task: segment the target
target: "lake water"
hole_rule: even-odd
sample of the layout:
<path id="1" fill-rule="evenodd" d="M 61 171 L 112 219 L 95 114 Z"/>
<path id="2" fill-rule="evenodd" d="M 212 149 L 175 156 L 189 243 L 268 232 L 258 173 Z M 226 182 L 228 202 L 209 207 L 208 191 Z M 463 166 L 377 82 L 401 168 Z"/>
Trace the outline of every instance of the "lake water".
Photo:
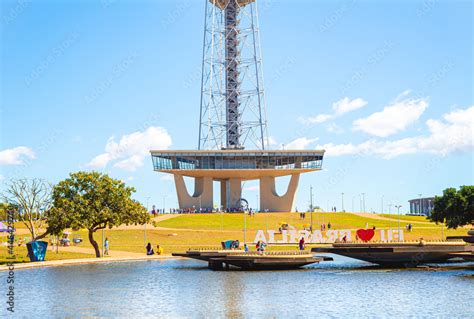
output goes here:
<path id="1" fill-rule="evenodd" d="M 352 318 L 393 317 L 445 317 L 474 318 L 474 271 L 453 269 L 440 271 L 414 270 L 393 270 L 381 269 L 365 263 L 342 257 L 335 256 L 335 261 L 322 263 L 302 270 L 249 272 L 237 271 L 217 272 L 208 270 L 205 262 L 189 260 L 146 261 L 142 262 L 97 264 L 27 270 L 16 270 L 15 297 L 15 318 L 166 318 L 289 318 L 344 317 Z M 4 317 L 6 310 L 3 304 L 0 317 Z M 2 272 L 2 283 L 6 274 Z"/>

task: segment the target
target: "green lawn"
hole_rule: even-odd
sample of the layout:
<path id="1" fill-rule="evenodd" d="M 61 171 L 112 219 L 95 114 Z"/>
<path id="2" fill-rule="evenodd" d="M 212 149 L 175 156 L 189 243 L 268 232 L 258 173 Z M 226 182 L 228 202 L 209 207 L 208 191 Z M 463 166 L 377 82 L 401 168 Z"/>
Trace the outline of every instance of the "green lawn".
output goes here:
<path id="1" fill-rule="evenodd" d="M 426 216 L 416 216 L 400 215 L 400 220 L 403 220 L 411 222 L 430 222 L 427 218 Z M 379 215 L 388 218 L 398 219 L 398 215 L 396 214 L 383 214 Z"/>
<path id="2" fill-rule="evenodd" d="M 156 223 L 157 226 L 171 229 L 157 229 L 149 223 L 145 241 L 143 229 L 127 230 L 105 230 L 104 234 L 109 240 L 111 250 L 145 253 L 145 244 L 151 242 L 155 248 L 158 243 L 163 247 L 166 253 L 185 251 L 189 248 L 206 247 L 220 247 L 220 242 L 226 240 L 237 240 L 244 241 L 244 214 L 191 214 L 183 215 Z M 396 221 L 379 220 L 363 217 L 348 213 L 313 213 L 313 223 L 315 230 L 322 223 L 326 224 L 330 221 L 333 229 L 352 229 L 365 228 L 366 224 L 370 227 L 397 229 L 398 225 Z M 300 220 L 298 213 L 260 213 L 252 217 L 247 216 L 247 242 L 253 241 L 257 230 L 273 229 L 277 230 L 280 222 L 286 222 L 299 230 L 303 229 L 303 224 L 309 224 L 311 219 L 310 214 L 306 214 L 306 220 Z M 403 229 L 407 223 L 413 223 L 413 233 L 405 232 L 405 240 L 417 240 L 421 237 L 427 240 L 440 240 L 444 231 L 444 236 L 457 235 L 466 235 L 466 229 L 450 230 L 434 224 L 416 223 L 427 221 L 423 217 L 403 216 L 409 219 L 402 219 L 401 225 Z M 62 252 L 58 254 L 48 251 L 46 260 L 95 257 L 93 255 Z M 14 247 L 17 254 L 17 262 L 26 262 L 26 247 Z M 91 248 L 86 231 L 82 230 L 71 235 L 79 234 L 85 241 L 78 246 Z M 269 249 L 296 249 L 296 244 L 285 246 L 269 246 Z M 1 247 L 0 252 L 0 263 L 4 262 L 7 255 L 6 247 Z M 103 232 L 99 231 L 93 236 L 101 246 Z"/>
<path id="3" fill-rule="evenodd" d="M 6 259 L 9 257 L 7 247 L 2 246 L 0 249 L 0 264 L 5 264 L 9 262 L 20 263 L 29 262 L 29 259 L 27 255 L 27 250 L 25 246 L 19 247 L 14 248 L 15 255 L 15 259 Z M 45 260 L 49 261 L 52 260 L 77 259 L 84 258 L 92 258 L 96 256 L 90 254 L 76 253 L 70 252 L 66 252 L 59 250 L 58 253 L 49 249 L 46 254 Z"/>
<path id="4" fill-rule="evenodd" d="M 157 223 L 159 227 L 187 229 L 224 230 L 243 230 L 244 226 L 244 219 L 243 214 L 188 214 L 182 215 L 175 218 L 165 220 Z M 339 229 L 347 229 L 364 228 L 367 223 L 369 227 L 375 226 L 378 228 L 395 227 L 396 221 L 379 220 L 363 217 L 348 213 L 313 213 L 313 228 L 319 227 L 323 223 L 331 222 L 333 227 Z M 303 225 L 311 222 L 311 214 L 307 213 L 305 220 L 299 220 L 299 213 L 258 213 L 252 217 L 247 217 L 247 229 L 253 230 L 264 229 L 278 229 L 280 222 L 286 222 L 298 229 L 303 229 Z M 410 222 L 415 226 L 422 226 L 427 224 L 417 224 L 414 220 L 407 221 L 402 219 L 401 226 L 404 227 Z M 433 227 L 442 227 L 432 223 Z"/>

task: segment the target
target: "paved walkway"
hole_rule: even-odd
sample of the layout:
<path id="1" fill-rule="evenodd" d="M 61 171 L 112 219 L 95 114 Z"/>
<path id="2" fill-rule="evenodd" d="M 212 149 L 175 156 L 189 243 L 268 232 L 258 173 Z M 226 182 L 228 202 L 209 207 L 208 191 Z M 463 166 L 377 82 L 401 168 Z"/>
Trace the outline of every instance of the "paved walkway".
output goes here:
<path id="1" fill-rule="evenodd" d="M 69 246 L 67 247 L 59 247 L 60 251 L 72 252 L 95 255 L 95 251 L 93 247 L 83 247 L 73 246 Z M 109 255 L 107 256 L 114 257 L 140 257 L 144 256 L 144 253 L 140 253 L 124 251 L 113 250 L 109 250 Z M 90 245 L 88 242 L 87 243 Z"/>
<path id="2" fill-rule="evenodd" d="M 398 222 L 398 219 L 396 218 L 391 218 L 382 216 L 378 214 L 368 213 L 358 213 L 353 212 L 349 213 L 360 217 L 373 219 L 380 220 L 393 221 Z M 416 224 L 423 224 L 434 225 L 433 223 L 426 221 L 415 221 L 405 220 L 401 218 L 400 221 L 402 222 Z"/>

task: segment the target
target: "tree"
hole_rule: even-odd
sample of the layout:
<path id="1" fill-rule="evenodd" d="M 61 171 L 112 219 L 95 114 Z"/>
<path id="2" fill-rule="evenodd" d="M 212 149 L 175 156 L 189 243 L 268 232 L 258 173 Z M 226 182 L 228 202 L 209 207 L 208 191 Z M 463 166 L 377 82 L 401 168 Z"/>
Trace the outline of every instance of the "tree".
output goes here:
<path id="1" fill-rule="evenodd" d="M 110 178 L 108 175 L 95 172 L 78 172 L 70 174 L 69 178 L 58 183 L 53 190 L 53 207 L 48 214 L 48 231 L 52 234 L 60 234 L 65 228 L 80 229 L 87 229 L 89 240 L 95 250 L 96 256 L 100 257 L 99 246 L 94 238 L 94 233 L 98 230 L 108 227 L 110 228 L 124 224 L 144 224 L 148 222 L 149 216 L 145 207 L 138 202 L 131 199 L 131 195 L 135 192 L 134 188 L 128 187 L 121 181 Z"/>
<path id="2" fill-rule="evenodd" d="M 47 235 L 47 231 L 41 235 L 37 235 L 40 230 L 45 228 L 45 214 L 51 207 L 52 198 L 51 198 L 52 186 L 47 182 L 40 179 L 19 179 L 17 180 L 13 180 L 8 184 L 6 189 L 2 196 L 3 200 L 9 205 L 8 209 L 14 211 L 16 218 L 26 226 L 30 233 L 33 241 L 43 238 Z"/>
<path id="3" fill-rule="evenodd" d="M 430 216 L 429 219 L 435 222 L 447 223 L 448 228 L 455 228 L 466 225 L 474 224 L 474 186 L 461 186 L 459 190 L 452 188 L 445 189 L 442 196 L 436 196 L 434 202 L 434 207 Z"/>
<path id="4" fill-rule="evenodd" d="M 14 220 L 17 220 L 18 218 L 17 214 L 15 213 L 18 211 L 18 207 L 12 204 L 8 203 L 0 203 L 0 221 L 7 221 L 8 219 L 8 214 L 9 212 L 13 212 L 14 214 Z"/>

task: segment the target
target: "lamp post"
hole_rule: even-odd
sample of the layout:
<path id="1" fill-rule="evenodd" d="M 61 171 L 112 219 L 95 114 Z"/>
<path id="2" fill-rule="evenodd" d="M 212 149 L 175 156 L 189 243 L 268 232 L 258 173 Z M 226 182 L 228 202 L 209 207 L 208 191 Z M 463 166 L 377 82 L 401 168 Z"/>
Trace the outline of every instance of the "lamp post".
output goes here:
<path id="1" fill-rule="evenodd" d="M 400 241 L 400 208 L 403 206 L 401 205 L 395 205 L 396 209 L 397 207 L 398 215 L 398 241 Z"/>
<path id="2" fill-rule="evenodd" d="M 344 212 L 344 192 L 341 193 L 342 199 L 342 204 L 341 211 Z"/>
<path id="3" fill-rule="evenodd" d="M 311 223 L 310 228 L 312 232 L 313 226 L 313 210 L 314 212 L 313 203 L 313 195 L 312 190 L 313 188 L 311 184 L 310 187 L 310 221 Z"/>
<path id="4" fill-rule="evenodd" d="M 166 208 L 165 209 L 166 203 L 165 205 L 166 201 L 166 197 L 169 195 L 163 195 L 163 214 L 165 214 Z"/>
<path id="5" fill-rule="evenodd" d="M 246 230 L 247 232 L 246 225 L 247 227 L 246 222 L 246 214 L 245 210 L 243 210 L 244 218 L 244 244 L 246 244 Z"/>
<path id="6" fill-rule="evenodd" d="M 418 194 L 419 198 L 419 215 L 422 215 L 422 202 L 421 198 L 422 194 Z"/>
<path id="7" fill-rule="evenodd" d="M 365 193 L 362 193 L 363 207 L 363 212 L 365 213 L 366 212 L 365 197 Z"/>
<path id="8" fill-rule="evenodd" d="M 381 214 L 383 214 L 383 210 L 384 204 L 383 199 L 384 201 L 384 195 L 382 195 L 381 200 Z"/>
<path id="9" fill-rule="evenodd" d="M 144 225 L 144 245 L 146 246 L 147 235 L 146 232 L 146 227 L 147 221 Z M 146 197 L 147 201 L 147 217 L 148 219 L 149 209 L 149 201 L 150 197 L 148 197 L 150 196 Z"/>

